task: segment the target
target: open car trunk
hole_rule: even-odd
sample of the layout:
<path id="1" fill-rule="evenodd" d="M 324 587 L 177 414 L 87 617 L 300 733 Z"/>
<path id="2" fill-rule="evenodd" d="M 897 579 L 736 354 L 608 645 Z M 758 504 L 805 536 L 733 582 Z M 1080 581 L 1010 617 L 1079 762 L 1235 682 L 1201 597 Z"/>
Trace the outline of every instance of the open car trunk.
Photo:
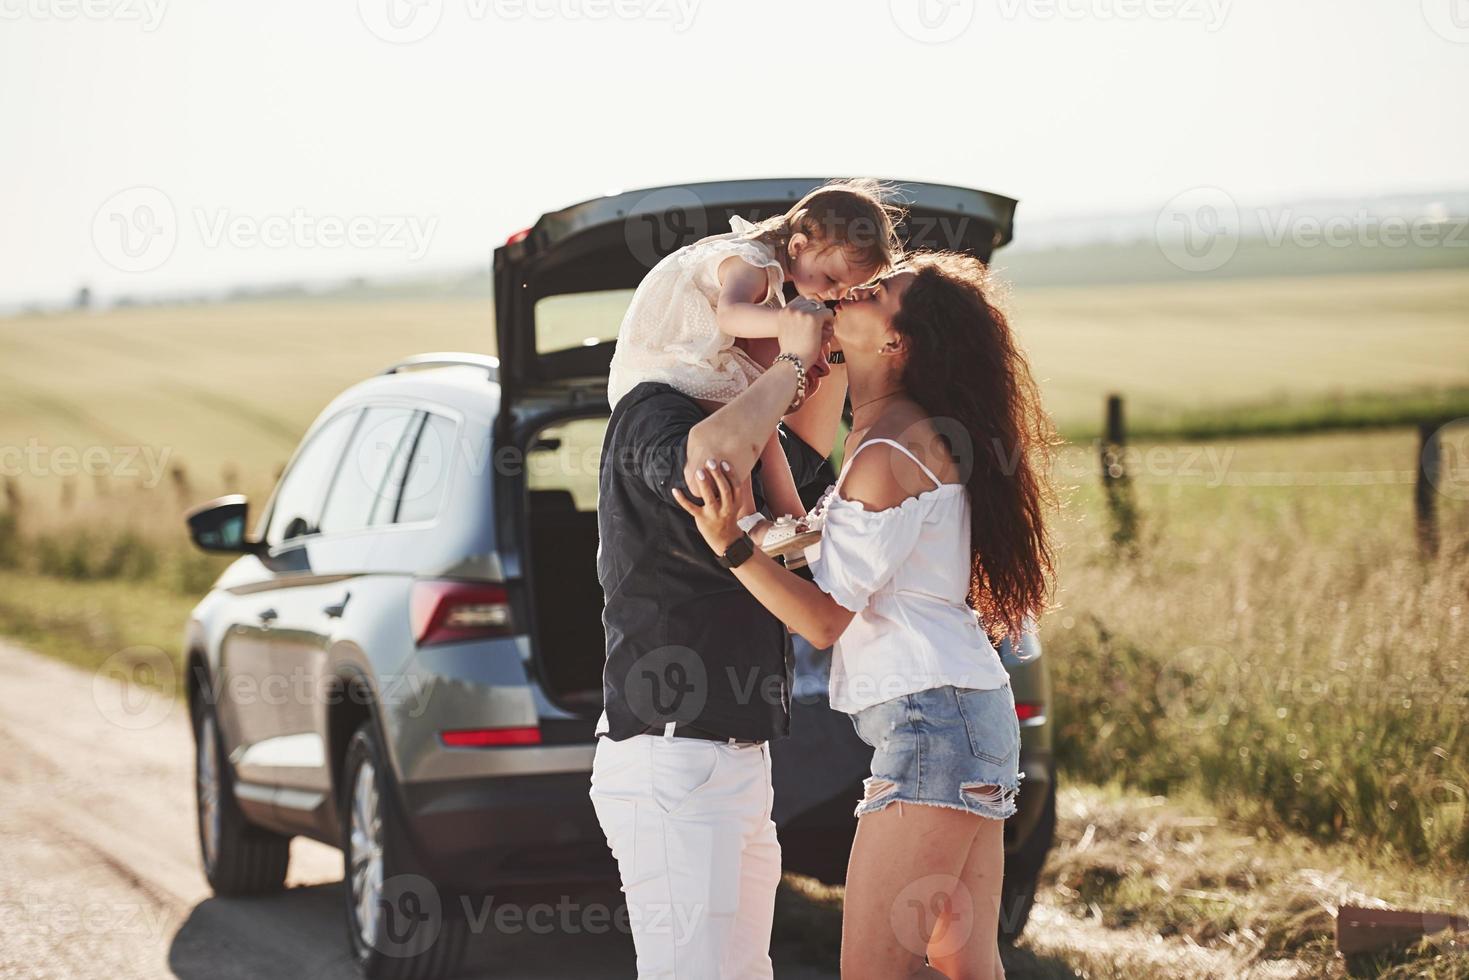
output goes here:
<path id="1" fill-rule="evenodd" d="M 548 696 L 567 710 L 595 719 L 602 707 L 602 670 L 605 659 L 605 640 L 602 621 L 603 595 L 597 572 L 597 480 L 596 465 L 607 418 L 601 415 L 554 423 L 538 432 L 527 450 L 526 533 L 523 544 L 533 612 L 533 634 L 540 678 Z"/>
<path id="2" fill-rule="evenodd" d="M 756 221 L 782 213 L 826 178 L 782 178 L 698 183 L 608 195 L 541 216 L 532 227 L 511 237 L 493 256 L 501 401 L 495 446 L 525 450 L 526 479 L 500 500 L 501 516 L 513 530 L 505 537 L 518 543 L 532 607 L 533 655 L 546 695 L 566 709 L 591 718 L 602 710 L 601 677 L 605 646 L 601 621 L 602 593 L 596 577 L 596 458 L 607 417 L 606 379 L 618 328 L 633 291 L 649 269 L 669 253 L 706 236 L 728 231 L 732 215 Z M 994 249 L 1010 240 L 1016 201 L 979 190 L 924 183 L 894 183 L 909 214 L 901 230 L 908 246 L 968 251 L 987 261 Z"/>

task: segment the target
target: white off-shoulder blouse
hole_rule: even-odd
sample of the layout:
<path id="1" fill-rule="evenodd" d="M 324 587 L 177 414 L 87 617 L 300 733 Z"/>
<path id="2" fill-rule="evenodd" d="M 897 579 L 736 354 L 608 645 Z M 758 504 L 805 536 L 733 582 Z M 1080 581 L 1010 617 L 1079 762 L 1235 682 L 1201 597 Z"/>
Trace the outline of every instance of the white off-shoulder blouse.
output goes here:
<path id="1" fill-rule="evenodd" d="M 911 693 L 947 685 L 963 688 L 994 689 L 1008 683 L 1008 675 L 973 610 L 966 604 L 970 575 L 970 508 L 967 488 L 962 484 L 945 484 L 904 447 L 893 440 L 874 438 L 861 443 L 844 465 L 842 475 L 823 501 L 824 527 L 821 540 L 806 552 L 815 583 L 839 604 L 857 614 L 835 644 L 830 681 L 831 707 L 849 713 Z M 914 460 L 935 487 L 886 510 L 867 511 L 861 503 L 842 498 L 840 488 L 853 459 L 869 445 L 887 443 Z"/>

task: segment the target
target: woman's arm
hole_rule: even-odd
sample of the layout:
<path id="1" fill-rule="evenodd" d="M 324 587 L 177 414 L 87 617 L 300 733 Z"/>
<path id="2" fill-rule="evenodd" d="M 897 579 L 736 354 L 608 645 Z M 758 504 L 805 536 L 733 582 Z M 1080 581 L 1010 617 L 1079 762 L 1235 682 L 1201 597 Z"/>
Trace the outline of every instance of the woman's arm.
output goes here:
<path id="1" fill-rule="evenodd" d="M 833 644 L 856 615 L 817 585 L 797 576 L 759 550 L 733 571 L 737 578 L 761 603 L 789 627 L 820 648 Z M 915 478 L 923 479 L 915 463 L 906 456 L 879 444 L 854 459 L 842 485 L 843 499 L 861 504 L 865 511 L 884 511 L 895 507 L 914 494 L 907 488 Z M 728 466 L 703 467 L 690 486 L 696 486 L 705 503 L 695 506 L 686 496 L 675 489 L 676 501 L 694 518 L 702 536 L 716 554 L 723 554 L 742 534 L 737 525 L 741 495 L 730 483 Z M 892 569 L 880 570 L 865 583 L 875 588 Z"/>
<path id="2" fill-rule="evenodd" d="M 845 629 L 855 614 L 839 604 L 814 584 L 796 575 L 757 549 L 753 555 L 734 570 L 736 577 L 755 598 L 793 631 L 801 635 L 819 649 L 832 645 Z M 739 497 L 722 468 L 704 467 L 693 483 L 705 502 L 702 507 L 696 506 L 677 489 L 673 491 L 682 507 L 694 517 L 706 541 L 717 554 L 722 554 L 743 535 L 736 523 L 739 516 Z"/>

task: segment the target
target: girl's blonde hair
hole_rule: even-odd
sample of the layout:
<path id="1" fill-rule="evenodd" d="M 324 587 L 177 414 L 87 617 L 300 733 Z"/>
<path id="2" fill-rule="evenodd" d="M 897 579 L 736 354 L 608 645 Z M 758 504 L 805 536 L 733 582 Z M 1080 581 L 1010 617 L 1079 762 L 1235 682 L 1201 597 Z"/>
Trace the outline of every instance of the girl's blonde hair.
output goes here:
<path id="1" fill-rule="evenodd" d="M 859 269 L 871 269 L 870 278 L 896 267 L 903 255 L 897 228 L 904 216 L 902 208 L 893 203 L 894 193 L 875 179 L 832 180 L 810 192 L 784 214 L 760 222 L 750 237 L 773 248 L 785 264 L 789 265 L 788 244 L 793 235 L 801 233 L 821 248 L 840 247 L 846 251 L 848 259 Z"/>

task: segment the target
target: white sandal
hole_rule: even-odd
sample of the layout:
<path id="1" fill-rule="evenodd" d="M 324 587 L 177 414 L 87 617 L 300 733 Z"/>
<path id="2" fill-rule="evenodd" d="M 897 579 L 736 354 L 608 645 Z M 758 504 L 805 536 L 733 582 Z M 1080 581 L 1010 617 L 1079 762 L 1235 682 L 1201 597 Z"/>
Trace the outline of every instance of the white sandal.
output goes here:
<path id="1" fill-rule="evenodd" d="M 829 489 L 807 514 L 799 518 L 788 515 L 781 516 L 774 521 L 766 532 L 761 544 L 761 550 L 772 557 L 783 559 L 788 570 L 803 567 L 807 564 L 804 552 L 808 547 L 820 541 L 824 524 L 824 506 L 831 491 Z M 753 520 L 751 526 L 763 519 L 763 515 L 751 515 L 747 520 Z"/>

